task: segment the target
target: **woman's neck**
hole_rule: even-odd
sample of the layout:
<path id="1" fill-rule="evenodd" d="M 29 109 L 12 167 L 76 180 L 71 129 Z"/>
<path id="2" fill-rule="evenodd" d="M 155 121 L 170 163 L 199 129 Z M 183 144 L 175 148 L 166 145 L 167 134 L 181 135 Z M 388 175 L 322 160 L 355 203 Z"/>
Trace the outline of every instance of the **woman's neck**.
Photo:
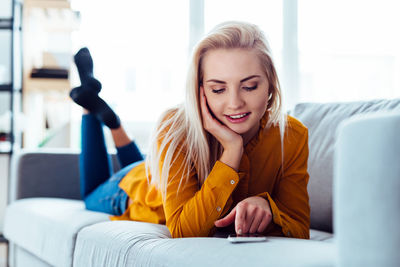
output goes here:
<path id="1" fill-rule="evenodd" d="M 258 131 L 259 131 L 260 123 L 258 123 L 258 124 L 248 131 L 247 133 L 243 134 L 242 135 L 244 147 L 250 142 L 255 135 L 257 135 Z"/>

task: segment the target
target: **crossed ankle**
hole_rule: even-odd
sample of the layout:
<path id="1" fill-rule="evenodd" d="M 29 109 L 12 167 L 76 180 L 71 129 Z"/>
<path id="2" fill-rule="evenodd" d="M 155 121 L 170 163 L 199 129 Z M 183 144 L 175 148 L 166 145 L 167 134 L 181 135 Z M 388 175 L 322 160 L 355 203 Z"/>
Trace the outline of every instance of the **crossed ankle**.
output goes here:
<path id="1" fill-rule="evenodd" d="M 81 86 L 71 90 L 70 95 L 71 99 L 76 103 L 94 115 L 102 122 L 107 126 L 112 129 L 117 129 L 120 125 L 120 119 L 111 108 L 103 99 L 99 97 L 97 93 L 92 90 L 87 89 Z"/>
<path id="2" fill-rule="evenodd" d="M 88 77 L 88 78 L 82 81 L 82 88 L 93 90 L 94 92 L 98 94 L 101 91 L 102 85 L 98 80 L 93 77 Z"/>

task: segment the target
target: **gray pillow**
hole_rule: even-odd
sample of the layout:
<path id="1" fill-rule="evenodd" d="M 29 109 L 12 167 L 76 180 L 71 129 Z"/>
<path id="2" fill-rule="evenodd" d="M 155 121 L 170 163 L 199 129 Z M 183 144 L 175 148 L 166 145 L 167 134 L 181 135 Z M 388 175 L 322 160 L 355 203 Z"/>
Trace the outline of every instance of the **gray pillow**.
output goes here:
<path id="1" fill-rule="evenodd" d="M 309 154 L 308 169 L 310 176 L 308 190 L 310 198 L 311 214 L 311 228 L 328 232 L 332 232 L 332 195 L 333 163 L 334 150 L 336 139 L 336 133 L 338 125 L 344 120 L 357 114 L 370 113 L 381 111 L 398 111 L 400 114 L 400 99 L 395 99 L 391 100 L 377 100 L 353 102 L 331 103 L 305 103 L 297 104 L 293 110 L 289 114 L 299 119 L 309 129 Z"/>

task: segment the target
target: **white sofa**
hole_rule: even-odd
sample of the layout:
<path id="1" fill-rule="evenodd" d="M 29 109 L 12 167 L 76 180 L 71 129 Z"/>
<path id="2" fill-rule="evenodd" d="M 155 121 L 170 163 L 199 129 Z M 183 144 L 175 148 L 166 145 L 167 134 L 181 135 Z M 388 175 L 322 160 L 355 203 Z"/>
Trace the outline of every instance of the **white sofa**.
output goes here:
<path id="1" fill-rule="evenodd" d="M 291 114 L 300 119 L 309 129 L 309 166 L 310 180 L 308 188 L 311 208 L 311 221 L 310 240 L 269 236 L 266 242 L 258 243 L 232 244 L 219 235 L 211 238 L 188 238 L 172 239 L 166 226 L 130 221 L 109 221 L 107 214 L 84 210 L 84 203 L 79 198 L 78 153 L 59 151 L 22 151 L 13 158 L 11 204 L 7 207 L 3 232 L 10 242 L 10 266 L 80 266 L 84 267 L 115 266 L 399 266 L 400 262 L 400 232 L 397 225 L 400 220 L 400 99 L 362 102 L 317 104 L 313 103 L 298 104 Z M 335 222 L 335 233 L 333 236 L 333 222 Z"/>

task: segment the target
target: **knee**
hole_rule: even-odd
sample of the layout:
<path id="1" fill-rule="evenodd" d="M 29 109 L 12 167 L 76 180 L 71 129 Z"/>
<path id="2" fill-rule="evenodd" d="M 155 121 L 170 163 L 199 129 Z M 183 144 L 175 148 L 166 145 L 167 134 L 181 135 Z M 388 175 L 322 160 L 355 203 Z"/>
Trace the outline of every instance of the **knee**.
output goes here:
<path id="1" fill-rule="evenodd" d="M 102 211 L 100 210 L 100 206 L 98 202 L 98 201 L 94 200 L 96 199 L 92 197 L 88 196 L 86 196 L 83 200 L 85 204 L 85 208 L 88 210 L 93 211 Z"/>

